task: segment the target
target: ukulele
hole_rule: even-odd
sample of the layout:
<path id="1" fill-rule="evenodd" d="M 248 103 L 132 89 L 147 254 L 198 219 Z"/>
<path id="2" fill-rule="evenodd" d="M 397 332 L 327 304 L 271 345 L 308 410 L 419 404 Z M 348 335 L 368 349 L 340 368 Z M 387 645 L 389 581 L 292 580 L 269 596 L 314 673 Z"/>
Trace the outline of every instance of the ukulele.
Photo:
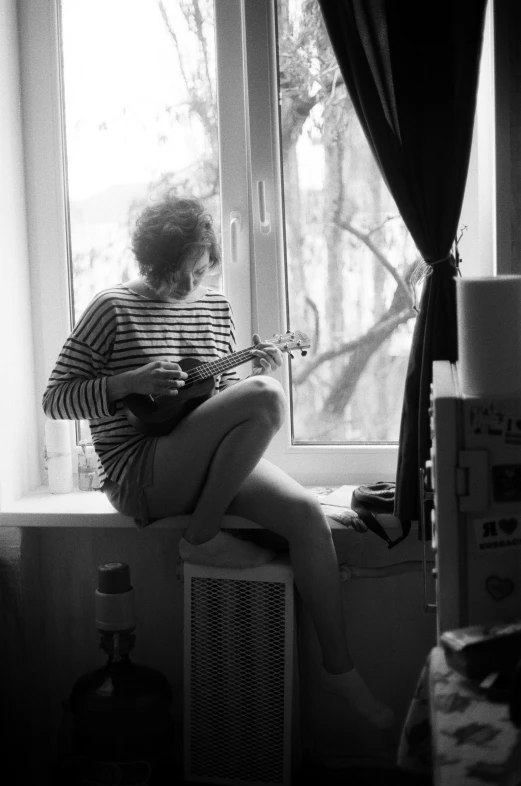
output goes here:
<path id="1" fill-rule="evenodd" d="M 251 353 L 257 348 L 255 345 L 206 364 L 195 358 L 182 358 L 179 362 L 179 366 L 187 375 L 184 386 L 180 387 L 176 396 L 160 395 L 156 396 L 137 394 L 130 394 L 123 399 L 123 409 L 128 421 L 140 432 L 148 436 L 162 436 L 167 434 L 190 412 L 213 395 L 215 387 L 214 378 L 223 372 L 248 362 L 255 356 Z M 299 331 L 292 331 L 285 334 L 276 334 L 270 341 L 283 352 L 287 352 L 292 357 L 291 350 L 300 350 L 302 356 L 306 355 L 306 350 L 310 345 L 309 337 Z"/>

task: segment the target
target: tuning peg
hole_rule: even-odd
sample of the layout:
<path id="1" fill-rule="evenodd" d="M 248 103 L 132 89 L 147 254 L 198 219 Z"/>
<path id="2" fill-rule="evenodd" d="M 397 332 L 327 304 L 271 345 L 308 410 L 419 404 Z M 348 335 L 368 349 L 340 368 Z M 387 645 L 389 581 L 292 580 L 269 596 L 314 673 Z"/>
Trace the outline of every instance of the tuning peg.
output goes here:
<path id="1" fill-rule="evenodd" d="M 290 358 L 294 359 L 294 355 L 290 352 L 288 350 L 288 353 L 290 357 Z"/>
<path id="2" fill-rule="evenodd" d="M 304 357 L 307 355 L 307 351 L 305 350 L 301 350 L 301 356 Z"/>

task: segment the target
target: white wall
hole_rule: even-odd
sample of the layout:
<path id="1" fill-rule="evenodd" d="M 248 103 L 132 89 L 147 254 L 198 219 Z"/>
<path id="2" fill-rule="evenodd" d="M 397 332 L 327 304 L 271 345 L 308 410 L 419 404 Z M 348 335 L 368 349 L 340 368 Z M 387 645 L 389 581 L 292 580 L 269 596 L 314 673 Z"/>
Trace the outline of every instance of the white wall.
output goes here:
<path id="1" fill-rule="evenodd" d="M 468 226 L 459 244 L 459 250 L 462 261 L 461 272 L 464 277 L 483 277 L 495 275 L 497 270 L 496 248 L 495 211 L 496 182 L 495 173 L 495 129 L 492 121 L 494 114 L 494 34 L 491 8 L 489 4 L 487 15 L 481 62 L 481 70 L 478 91 L 478 100 L 475 120 L 470 164 L 462 210 L 458 227 L 458 237 L 463 226 Z"/>
<path id="2" fill-rule="evenodd" d="M 0 279 L 2 298 L 0 308 L 0 504 L 4 505 L 39 483 L 37 444 L 34 365 L 32 345 L 32 321 L 26 224 L 20 83 L 20 70 L 16 0 L 0 0 L 0 257 Z"/>

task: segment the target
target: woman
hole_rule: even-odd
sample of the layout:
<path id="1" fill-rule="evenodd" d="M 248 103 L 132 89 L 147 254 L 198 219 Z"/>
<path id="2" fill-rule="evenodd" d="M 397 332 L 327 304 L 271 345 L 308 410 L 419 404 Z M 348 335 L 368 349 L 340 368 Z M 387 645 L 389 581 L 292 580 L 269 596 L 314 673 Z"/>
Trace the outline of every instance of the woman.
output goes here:
<path id="1" fill-rule="evenodd" d="M 277 347 L 254 336 L 253 374 L 243 381 L 233 372 L 224 372 L 216 384 L 216 393 L 190 413 L 167 435 L 155 438 L 142 436 L 126 419 L 121 400 L 129 394 L 177 396 L 187 377 L 175 360 L 187 356 L 210 362 L 235 350 L 232 311 L 226 297 L 204 286 L 204 276 L 221 261 L 211 218 L 197 199 L 180 198 L 171 193 L 144 209 L 132 235 L 132 248 L 139 266 L 138 278 L 102 292 L 94 298 L 64 345 L 42 400 L 46 416 L 59 419 L 88 419 L 99 462 L 102 487 L 116 509 L 137 519 L 140 526 L 146 526 L 150 520 L 180 514 L 190 514 L 190 522 L 180 542 L 181 557 L 192 562 L 245 568 L 272 560 L 275 553 L 220 530 L 225 512 L 250 519 L 287 540 L 296 585 L 312 616 L 323 654 L 322 684 L 325 689 L 343 697 L 364 717 L 379 728 L 389 727 L 393 721 L 392 711 L 376 700 L 355 670 L 348 647 L 344 623 L 339 572 L 330 528 L 318 502 L 301 486 L 262 456 L 284 419 L 285 401 L 281 385 L 268 375 L 283 363 Z"/>

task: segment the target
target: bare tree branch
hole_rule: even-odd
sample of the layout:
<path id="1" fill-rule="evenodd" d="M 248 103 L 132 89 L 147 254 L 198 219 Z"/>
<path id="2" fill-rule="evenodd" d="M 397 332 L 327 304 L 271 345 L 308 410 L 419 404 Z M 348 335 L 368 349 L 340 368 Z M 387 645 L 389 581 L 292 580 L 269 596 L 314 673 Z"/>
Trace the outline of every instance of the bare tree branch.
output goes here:
<path id="1" fill-rule="evenodd" d="M 400 275 L 396 269 L 388 260 L 384 254 L 372 240 L 370 236 L 374 231 L 373 229 L 370 233 L 365 233 L 359 230 L 346 220 L 337 219 L 338 225 L 343 229 L 356 237 L 367 246 L 367 247 L 375 256 L 380 263 L 397 282 L 397 286 L 401 289 L 403 294 L 412 306 L 413 300 L 411 291 L 404 280 Z"/>
<path id="2" fill-rule="evenodd" d="M 213 106 L 214 100 L 212 88 L 212 81 L 210 77 L 208 48 L 203 29 L 203 19 L 199 3 L 199 0 L 191 0 L 193 8 L 194 20 L 198 38 L 203 52 L 207 87 L 209 92 L 210 106 Z"/>
<path id="3" fill-rule="evenodd" d="M 305 300 L 313 315 L 314 321 L 314 325 L 313 336 L 311 342 L 311 351 L 312 353 L 316 352 L 319 344 L 320 334 L 320 316 L 318 308 L 313 299 L 306 295 Z"/>
<path id="4" fill-rule="evenodd" d="M 163 0 L 157 0 L 160 11 L 166 28 L 174 43 L 182 76 L 189 98 L 189 110 L 198 116 L 209 139 L 213 150 L 216 150 L 217 136 L 217 130 L 216 119 L 214 115 L 214 99 L 210 74 L 208 49 L 203 28 L 203 17 L 200 6 L 199 0 L 193 0 L 188 4 L 181 4 L 180 8 L 184 16 L 189 29 L 196 36 L 203 55 L 204 73 L 195 74 L 196 79 L 189 79 L 185 68 L 179 40 L 168 16 Z M 201 89 L 197 87 L 198 83 L 202 85 Z"/>
<path id="5" fill-rule="evenodd" d="M 184 67 L 183 59 L 182 59 L 178 40 L 175 31 L 170 23 L 164 4 L 163 0 L 157 0 L 159 9 L 169 34 L 173 40 L 177 54 L 180 70 L 188 93 L 190 93 L 191 89 Z"/>
<path id="6" fill-rule="evenodd" d="M 410 308 L 398 312 L 394 317 L 385 319 L 383 325 L 379 325 L 380 330 L 365 335 L 366 340 L 351 354 L 349 360 L 335 377 L 334 382 L 324 404 L 323 411 L 335 416 L 342 416 L 347 405 L 351 399 L 362 375 L 371 359 L 384 342 L 389 338 L 399 325 L 408 321 L 414 314 Z"/>
<path id="7" fill-rule="evenodd" d="M 293 381 L 295 385 L 302 385 L 310 375 L 323 364 L 336 358 L 353 352 L 366 344 L 372 344 L 376 341 L 384 340 L 401 324 L 416 315 L 412 307 L 407 306 L 392 314 L 388 313 L 376 324 L 365 333 L 357 338 L 343 343 L 336 347 L 321 353 L 315 358 L 307 363 L 305 367 L 300 374 L 294 376 Z"/>

